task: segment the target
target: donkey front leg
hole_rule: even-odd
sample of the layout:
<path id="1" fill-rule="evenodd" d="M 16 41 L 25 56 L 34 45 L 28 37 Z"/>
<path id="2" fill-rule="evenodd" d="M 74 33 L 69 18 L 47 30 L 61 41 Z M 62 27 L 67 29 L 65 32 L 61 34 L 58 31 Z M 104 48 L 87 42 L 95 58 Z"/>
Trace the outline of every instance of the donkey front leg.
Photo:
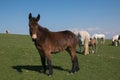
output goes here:
<path id="1" fill-rule="evenodd" d="M 40 73 L 46 73 L 46 59 L 44 54 L 40 54 L 41 57 L 42 69 L 41 71 L 40 69 Z"/>

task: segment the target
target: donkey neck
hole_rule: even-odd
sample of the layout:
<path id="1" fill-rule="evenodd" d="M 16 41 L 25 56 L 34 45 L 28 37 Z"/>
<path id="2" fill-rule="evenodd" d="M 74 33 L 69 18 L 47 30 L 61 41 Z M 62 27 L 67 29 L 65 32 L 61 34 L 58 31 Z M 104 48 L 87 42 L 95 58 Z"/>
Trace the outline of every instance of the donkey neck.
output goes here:
<path id="1" fill-rule="evenodd" d="M 44 36 L 49 33 L 49 30 L 48 29 L 43 27 L 40 25 L 38 25 L 38 29 L 37 34 L 39 36 Z"/>

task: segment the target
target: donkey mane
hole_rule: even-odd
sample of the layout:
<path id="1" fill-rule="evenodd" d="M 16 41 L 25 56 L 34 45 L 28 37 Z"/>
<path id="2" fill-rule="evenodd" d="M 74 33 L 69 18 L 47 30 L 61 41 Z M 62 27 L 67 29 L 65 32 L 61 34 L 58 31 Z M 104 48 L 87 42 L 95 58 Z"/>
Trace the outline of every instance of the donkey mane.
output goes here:
<path id="1" fill-rule="evenodd" d="M 39 30 L 48 31 L 50 30 L 40 25 L 38 26 Z"/>

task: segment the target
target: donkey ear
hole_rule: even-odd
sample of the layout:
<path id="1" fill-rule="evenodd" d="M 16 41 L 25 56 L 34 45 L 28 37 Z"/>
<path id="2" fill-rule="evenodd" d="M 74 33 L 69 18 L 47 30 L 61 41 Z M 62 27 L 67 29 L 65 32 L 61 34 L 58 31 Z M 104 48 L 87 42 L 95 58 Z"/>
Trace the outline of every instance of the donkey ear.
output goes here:
<path id="1" fill-rule="evenodd" d="M 29 19 L 31 19 L 32 18 L 32 14 L 30 12 L 29 14 Z"/>
<path id="2" fill-rule="evenodd" d="M 40 19 L 40 15 L 39 13 L 36 19 L 38 22 Z"/>

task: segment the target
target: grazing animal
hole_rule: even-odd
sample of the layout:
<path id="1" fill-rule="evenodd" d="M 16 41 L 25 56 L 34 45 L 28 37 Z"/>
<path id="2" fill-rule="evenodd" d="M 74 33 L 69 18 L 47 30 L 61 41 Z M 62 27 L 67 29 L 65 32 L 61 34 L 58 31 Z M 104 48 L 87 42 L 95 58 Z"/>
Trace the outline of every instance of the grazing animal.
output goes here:
<path id="1" fill-rule="evenodd" d="M 89 54 L 89 44 L 90 36 L 88 32 L 86 31 L 76 31 L 74 32 L 78 37 L 80 49 L 80 52 L 84 52 L 85 55 Z M 83 51 L 82 49 L 83 47 Z"/>
<path id="2" fill-rule="evenodd" d="M 92 38 L 96 39 L 98 43 L 100 42 L 102 44 L 106 43 L 105 42 L 105 35 L 103 34 L 93 34 Z"/>
<path id="3" fill-rule="evenodd" d="M 68 51 L 71 57 L 72 62 L 72 66 L 71 73 L 74 73 L 78 71 L 79 69 L 78 60 L 76 54 L 76 47 L 78 43 L 78 40 L 76 35 L 70 31 L 67 30 L 65 31 L 54 32 L 50 31 L 46 28 L 45 28 L 38 24 L 39 18 L 40 20 L 40 16 L 39 13 L 37 17 L 32 17 L 32 15 L 30 12 L 29 17 L 29 27 L 30 35 L 36 47 L 39 52 L 41 59 L 43 70 L 42 68 L 41 73 L 46 73 L 46 59 L 47 61 L 49 71 L 48 75 L 49 74 L 50 77 L 53 73 L 53 70 L 51 58 L 51 53 L 54 53 L 65 50 Z"/>
<path id="4" fill-rule="evenodd" d="M 6 30 L 6 34 L 10 34 L 10 31 Z"/>
<path id="5" fill-rule="evenodd" d="M 120 35 L 114 35 L 112 39 L 112 45 L 115 46 L 119 46 L 120 44 Z"/>
<path id="6" fill-rule="evenodd" d="M 95 53 L 96 51 L 96 45 L 97 47 L 96 39 L 94 39 L 90 38 L 89 47 L 89 53 Z"/>

